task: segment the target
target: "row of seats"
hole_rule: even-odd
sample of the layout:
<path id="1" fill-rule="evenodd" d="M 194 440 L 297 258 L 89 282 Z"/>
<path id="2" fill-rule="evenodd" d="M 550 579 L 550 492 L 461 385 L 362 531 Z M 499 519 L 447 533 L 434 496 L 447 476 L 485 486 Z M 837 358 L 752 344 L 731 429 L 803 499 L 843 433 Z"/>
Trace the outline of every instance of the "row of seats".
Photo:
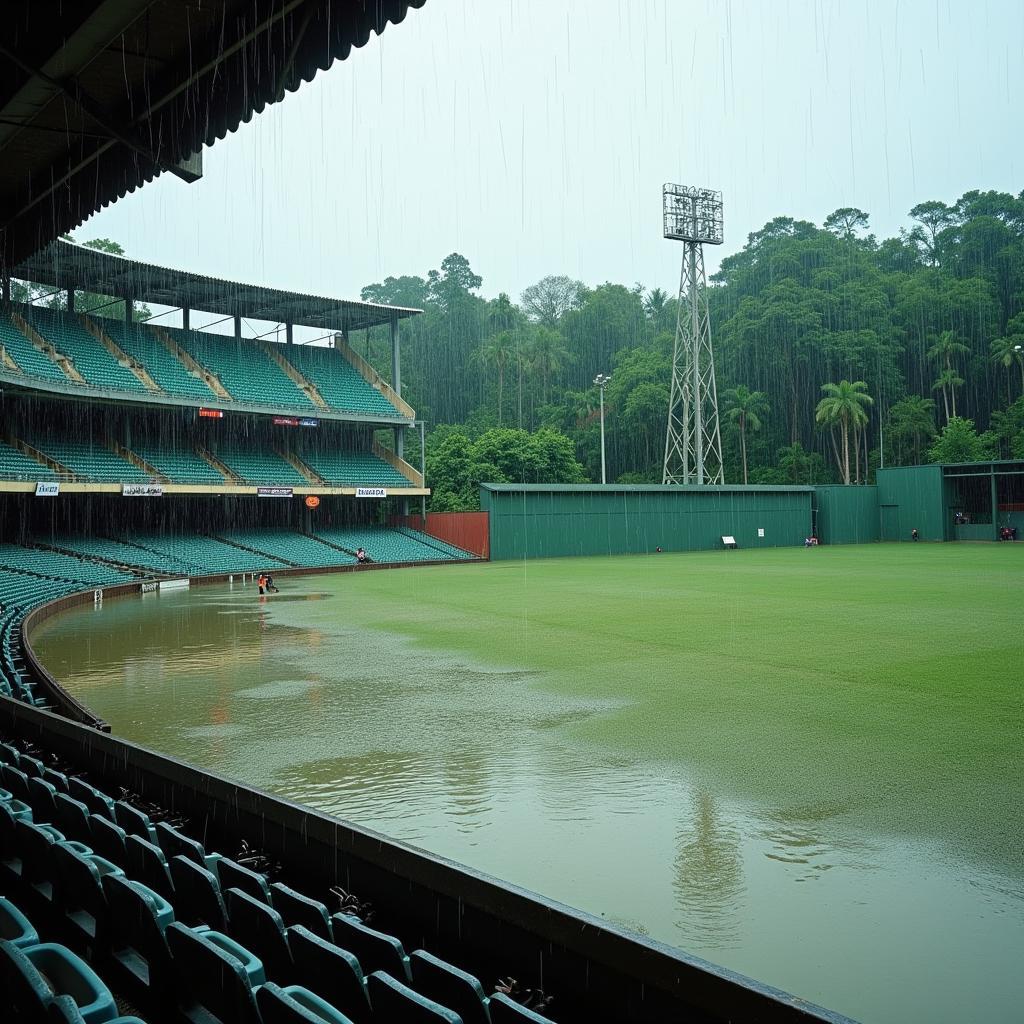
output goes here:
<path id="1" fill-rule="evenodd" d="M 70 946 L 87 957 L 97 970 L 79 972 L 87 981 L 76 988 L 87 995 L 76 1006 L 84 1020 L 105 1021 L 110 1016 L 85 1017 L 103 977 L 135 1003 L 148 1009 L 176 1006 L 179 1020 L 211 1019 L 227 1024 L 385 1024 L 544 1024 L 548 1020 L 499 992 L 487 997 L 479 979 L 423 949 L 407 952 L 399 939 L 346 912 L 331 913 L 322 902 L 212 850 L 167 821 L 155 820 L 129 802 L 116 800 L 81 777 L 57 770 L 10 743 L 0 743 L 0 887 L 13 891 Z M 23 915 L 10 915 L 6 926 L 0 912 L 0 926 L 11 949 L 38 944 Z M 3 954 L 20 966 L 5 946 Z"/>
<path id="2" fill-rule="evenodd" d="M 439 561 L 447 559 L 460 560 L 474 558 L 469 553 L 450 546 L 450 554 L 435 545 L 434 539 L 411 531 L 406 532 L 386 527 L 321 527 L 316 530 L 316 535 L 331 544 L 353 551 L 363 548 L 374 562 L 400 562 Z"/>
<path id="3" fill-rule="evenodd" d="M 64 467 L 78 479 L 96 482 L 150 482 L 151 475 L 100 441 L 85 440 L 62 433 L 27 433 L 22 431 L 21 439 Z M 369 451 L 311 448 L 299 455 L 329 486 L 409 487 L 410 481 L 390 464 Z M 170 440 L 165 442 L 136 441 L 124 446 L 171 483 L 222 486 L 229 481 L 193 448 L 182 441 Z M 212 453 L 238 478 L 252 485 L 307 486 L 311 481 L 273 449 L 229 444 L 217 447 Z M 58 478 L 48 467 L 7 444 L 0 443 L 0 477 L 33 480 L 50 480 Z"/>
<path id="4" fill-rule="evenodd" d="M 0 478 L 35 481 L 57 479 L 56 475 L 48 466 L 26 455 L 18 449 L 0 441 Z"/>
<path id="5" fill-rule="evenodd" d="M 168 328 L 166 333 L 198 363 L 212 372 L 234 400 L 270 407 L 287 406 L 301 408 L 311 413 L 316 407 L 309 397 L 259 345 L 251 341 L 199 331 Z"/>
<path id="6" fill-rule="evenodd" d="M 6 312 L 0 312 L 0 345 L 14 362 L 20 373 L 51 383 L 72 384 L 71 380 L 52 359 L 38 349 L 21 331 Z M 7 363 L 0 363 L 4 369 L 8 369 Z"/>
<path id="7" fill-rule="evenodd" d="M 341 551 L 314 538 L 285 529 L 240 530 L 223 531 L 220 536 L 232 543 L 268 555 L 296 566 L 331 566 L 353 564 L 356 560 L 354 554 Z"/>
<path id="8" fill-rule="evenodd" d="M 145 370 L 153 381 L 167 394 L 200 401 L 209 401 L 217 396 L 206 382 L 190 370 L 166 347 L 153 330 L 141 324 L 112 319 L 97 320 L 97 325 L 129 356 L 137 361 Z"/>
<path id="9" fill-rule="evenodd" d="M 300 452 L 299 457 L 325 481 L 334 485 L 398 487 L 404 488 L 411 486 L 410 481 L 398 470 L 372 452 L 310 446 Z"/>
<path id="10" fill-rule="evenodd" d="M 124 391 L 137 396 L 149 392 L 145 384 L 84 326 L 78 314 L 36 306 L 19 306 L 19 312 L 45 340 L 70 361 L 84 380 L 83 384 L 68 377 L 52 358 L 39 350 L 6 313 L 0 315 L 0 341 L 19 371 L 27 376 L 71 386 Z M 291 409 L 314 415 L 319 406 L 257 342 L 201 331 L 167 328 L 161 329 L 200 366 L 215 375 L 233 401 L 274 408 Z M 398 411 L 343 355 L 331 349 L 297 345 L 280 347 L 280 354 L 315 387 L 330 408 L 372 417 L 397 417 Z M 92 317 L 90 322 L 110 338 L 165 394 L 192 401 L 205 402 L 220 397 L 164 344 L 154 329 L 140 323 L 127 323 L 121 319 Z"/>
<path id="11" fill-rule="evenodd" d="M 85 328 L 77 316 L 44 307 L 32 306 L 24 309 L 25 317 L 39 335 L 52 344 L 58 352 L 69 360 L 88 385 L 98 388 L 144 394 L 147 390 L 145 386 L 127 366 L 121 364 L 103 344 Z"/>

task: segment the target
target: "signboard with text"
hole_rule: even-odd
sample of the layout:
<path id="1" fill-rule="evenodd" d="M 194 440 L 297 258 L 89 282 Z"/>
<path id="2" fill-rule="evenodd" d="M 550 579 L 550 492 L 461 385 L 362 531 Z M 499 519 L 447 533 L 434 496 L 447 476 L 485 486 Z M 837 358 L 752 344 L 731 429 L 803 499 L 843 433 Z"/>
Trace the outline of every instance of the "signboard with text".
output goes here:
<path id="1" fill-rule="evenodd" d="M 380 487 L 356 487 L 356 498 L 385 498 L 387 494 L 386 488 Z"/>
<path id="2" fill-rule="evenodd" d="M 158 484 L 122 484 L 122 496 L 137 497 L 151 497 L 162 496 L 164 492 L 163 486 Z"/>
<path id="3" fill-rule="evenodd" d="M 41 481 L 36 483 L 35 496 L 43 496 L 50 497 L 59 495 L 59 490 L 60 486 L 59 482 L 49 481 Z"/>
<path id="4" fill-rule="evenodd" d="M 293 497 L 293 487 L 268 487 L 257 487 L 257 493 L 258 497 Z"/>

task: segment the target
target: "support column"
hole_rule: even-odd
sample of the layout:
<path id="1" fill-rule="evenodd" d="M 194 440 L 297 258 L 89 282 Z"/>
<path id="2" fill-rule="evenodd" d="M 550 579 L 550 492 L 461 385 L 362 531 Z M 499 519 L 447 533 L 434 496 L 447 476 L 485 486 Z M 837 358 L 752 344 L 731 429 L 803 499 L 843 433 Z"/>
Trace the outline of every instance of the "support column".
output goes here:
<path id="1" fill-rule="evenodd" d="M 290 346 L 293 344 L 293 323 L 286 323 L 286 344 Z"/>
<path id="2" fill-rule="evenodd" d="M 420 468 L 423 487 L 426 487 L 425 472 L 425 425 L 423 420 L 419 420 L 420 442 Z M 426 495 L 421 495 L 421 511 L 422 525 L 425 532 L 426 520 Z"/>
<path id="3" fill-rule="evenodd" d="M 134 322 L 134 299 L 131 297 L 125 297 L 124 301 L 125 303 L 125 322 L 130 324 Z"/>
<path id="4" fill-rule="evenodd" d="M 11 300 L 10 295 L 11 291 L 10 286 L 10 279 L 8 276 L 4 276 L 0 282 L 0 301 L 3 301 L 4 306 L 8 306 Z"/>
<path id="5" fill-rule="evenodd" d="M 75 312 L 75 301 L 76 295 L 74 287 L 67 290 L 67 308 L 68 312 L 73 313 Z"/>
<path id="6" fill-rule="evenodd" d="M 182 325 L 183 329 L 188 330 L 190 329 L 190 308 L 187 306 L 183 306 L 181 311 L 182 313 Z"/>
<path id="7" fill-rule="evenodd" d="M 393 314 L 390 325 L 392 356 L 391 385 L 396 394 L 401 397 L 400 341 L 398 317 Z M 395 450 L 400 458 L 404 458 L 404 427 L 395 427 Z"/>
<path id="8" fill-rule="evenodd" d="M 241 340 L 241 316 L 237 314 L 234 317 L 234 336 L 236 340 Z"/>
<path id="9" fill-rule="evenodd" d="M 999 535 L 998 512 L 998 496 L 997 479 L 994 467 L 990 467 L 991 494 L 992 512 L 992 523 L 993 539 L 998 541 Z"/>

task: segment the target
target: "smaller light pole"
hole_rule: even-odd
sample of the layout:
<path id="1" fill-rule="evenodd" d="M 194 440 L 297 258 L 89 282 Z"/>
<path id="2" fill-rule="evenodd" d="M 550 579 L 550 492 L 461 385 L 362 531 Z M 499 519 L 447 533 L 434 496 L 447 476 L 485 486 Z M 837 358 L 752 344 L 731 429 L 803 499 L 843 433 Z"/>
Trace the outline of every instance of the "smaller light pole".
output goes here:
<path id="1" fill-rule="evenodd" d="M 594 384 L 599 387 L 600 399 L 600 420 L 601 442 L 601 483 L 606 485 L 605 433 L 604 410 L 604 392 L 605 386 L 610 382 L 611 374 L 603 374 L 599 373 L 594 380 Z"/>

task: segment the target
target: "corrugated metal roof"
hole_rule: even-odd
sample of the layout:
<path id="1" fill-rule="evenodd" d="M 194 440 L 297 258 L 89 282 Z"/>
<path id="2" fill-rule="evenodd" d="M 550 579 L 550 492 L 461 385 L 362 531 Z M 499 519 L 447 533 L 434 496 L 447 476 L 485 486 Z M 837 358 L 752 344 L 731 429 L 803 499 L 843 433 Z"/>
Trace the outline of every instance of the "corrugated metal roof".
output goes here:
<path id="1" fill-rule="evenodd" d="M 236 315 L 274 322 L 290 323 L 346 332 L 387 323 L 423 312 L 416 309 L 319 296 L 233 281 L 131 260 L 124 257 L 59 240 L 18 265 L 13 272 L 13 277 L 61 289 L 73 288 L 98 294 L 132 298 L 137 301 L 198 310 L 230 316 Z"/>
<path id="2" fill-rule="evenodd" d="M 0 273 L 5 271 L 105 206 L 167 170 L 189 180 L 197 169 L 191 163 L 204 145 L 210 145 L 341 59 L 426 0 L 78 0 L 28 0 L 4 5 L 0 58 Z"/>
<path id="3" fill-rule="evenodd" d="M 605 494 L 612 492 L 654 492 L 675 493 L 679 492 L 742 493 L 752 492 L 799 493 L 813 492 L 816 487 L 809 485 L 669 485 L 581 484 L 577 485 L 557 484 L 527 484 L 481 483 L 480 488 L 493 492 L 514 492 L 588 493 Z"/>

